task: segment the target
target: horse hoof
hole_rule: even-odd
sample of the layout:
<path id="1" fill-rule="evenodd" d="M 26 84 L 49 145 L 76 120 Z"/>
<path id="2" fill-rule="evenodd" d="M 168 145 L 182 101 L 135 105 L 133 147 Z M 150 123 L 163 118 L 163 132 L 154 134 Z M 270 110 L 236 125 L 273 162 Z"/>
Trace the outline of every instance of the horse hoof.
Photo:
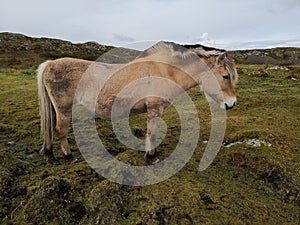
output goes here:
<path id="1" fill-rule="evenodd" d="M 149 165 L 153 165 L 161 161 L 160 160 L 158 157 L 158 153 L 156 150 L 155 153 L 152 155 L 150 155 L 146 153 L 145 155 L 146 161 Z"/>
<path id="2" fill-rule="evenodd" d="M 73 164 L 78 162 L 78 159 L 74 157 L 73 156 L 73 160 L 69 161 L 70 164 Z"/>
<path id="3" fill-rule="evenodd" d="M 47 149 L 43 148 L 38 152 L 45 157 L 46 162 L 58 162 L 57 158 L 54 156 L 53 152 Z"/>
<path id="4" fill-rule="evenodd" d="M 44 155 L 45 151 L 44 147 L 43 149 L 42 147 L 39 151 L 40 156 L 41 155 Z"/>
<path id="5" fill-rule="evenodd" d="M 73 164 L 79 161 L 77 160 L 79 159 L 75 158 L 71 153 L 70 155 L 64 156 L 64 158 L 68 163 Z"/>
<path id="6" fill-rule="evenodd" d="M 160 162 L 160 160 L 161 159 L 157 158 L 151 162 L 152 165 L 156 164 Z"/>
<path id="7" fill-rule="evenodd" d="M 53 153 L 52 149 L 47 149 L 49 148 L 42 147 L 39 151 L 40 155 L 44 155 L 48 156 L 49 155 L 53 155 Z"/>

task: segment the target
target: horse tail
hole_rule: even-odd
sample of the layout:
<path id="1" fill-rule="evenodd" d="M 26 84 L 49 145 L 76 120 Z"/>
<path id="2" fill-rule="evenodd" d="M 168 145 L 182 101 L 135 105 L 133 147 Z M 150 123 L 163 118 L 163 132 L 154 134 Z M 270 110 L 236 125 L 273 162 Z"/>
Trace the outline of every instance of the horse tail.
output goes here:
<path id="1" fill-rule="evenodd" d="M 51 101 L 50 97 L 43 80 L 44 72 L 50 61 L 43 62 L 45 63 L 40 64 L 37 71 L 38 89 L 39 105 L 40 115 L 41 123 L 40 121 L 41 134 L 44 139 L 44 143 L 43 148 L 45 150 L 51 150 L 53 141 L 55 122 L 56 118 L 55 117 L 55 112 L 54 107 Z"/>

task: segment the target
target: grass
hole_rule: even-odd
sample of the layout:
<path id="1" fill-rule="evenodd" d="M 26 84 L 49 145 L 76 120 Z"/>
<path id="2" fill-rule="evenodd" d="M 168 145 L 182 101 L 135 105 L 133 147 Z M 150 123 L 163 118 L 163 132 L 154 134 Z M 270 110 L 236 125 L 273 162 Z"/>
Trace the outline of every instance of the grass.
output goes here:
<path id="1" fill-rule="evenodd" d="M 289 76 L 299 76 L 300 66 L 290 66 L 288 70 L 269 70 L 267 65 L 238 65 L 240 80 L 237 86 L 238 106 L 227 113 L 228 119 L 225 142 L 241 141 L 251 138 L 269 141 L 273 146 L 252 147 L 246 144 L 236 145 L 230 148 L 222 147 L 213 164 L 204 172 L 198 172 L 199 163 L 205 147 L 203 141 L 209 138 L 210 124 L 210 113 L 206 101 L 196 88 L 188 91 L 198 109 L 201 128 L 200 140 L 192 158 L 181 171 L 169 179 L 154 185 L 142 187 L 131 187 L 115 184 L 107 180 L 93 171 L 83 159 L 78 151 L 72 133 L 69 138 L 74 154 L 81 160 L 76 165 L 65 164 L 57 140 L 55 144 L 55 153 L 60 161 L 53 164 L 47 163 L 38 152 L 42 142 L 39 131 L 39 119 L 35 71 L 29 70 L 0 70 L 0 166 L 0 223 L 5 224 L 300 224 L 300 154 L 299 149 L 300 117 L 300 87 L 299 80 L 291 80 Z M 109 151 L 119 159 L 139 165 L 144 163 L 142 153 L 128 149 L 116 140 L 109 121 L 98 120 L 99 136 Z M 169 155 L 177 143 L 180 127 L 178 116 L 172 107 L 165 113 L 164 118 L 169 128 L 165 139 L 158 148 L 162 153 L 162 158 Z M 130 119 L 132 131 L 139 137 L 143 137 L 145 130 L 145 114 Z"/>

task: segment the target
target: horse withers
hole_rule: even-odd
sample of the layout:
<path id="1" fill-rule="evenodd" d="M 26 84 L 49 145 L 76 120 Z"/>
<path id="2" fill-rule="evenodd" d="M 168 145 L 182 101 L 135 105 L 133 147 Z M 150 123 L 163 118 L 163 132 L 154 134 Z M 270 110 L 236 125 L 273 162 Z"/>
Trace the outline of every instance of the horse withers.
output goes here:
<path id="1" fill-rule="evenodd" d="M 94 109 L 86 104 L 86 107 L 93 112 L 95 112 L 97 117 L 104 119 L 111 118 L 112 107 L 118 93 L 125 87 L 138 79 L 155 77 L 167 79 L 179 86 L 185 91 L 199 84 L 207 97 L 215 101 L 221 108 L 225 110 L 233 108 L 236 104 L 236 98 L 234 87 L 237 80 L 237 73 L 234 61 L 226 52 L 214 49 L 207 49 L 203 46 L 198 46 L 195 48 L 188 46 L 184 47 L 171 42 L 159 42 L 143 52 L 133 60 L 127 64 L 109 64 L 101 62 L 94 62 L 80 59 L 70 58 L 63 58 L 42 63 L 38 69 L 38 91 L 40 108 L 41 126 L 41 133 L 44 139 L 44 143 L 40 152 L 45 155 L 48 159 L 54 159 L 53 148 L 54 133 L 59 139 L 63 154 L 66 160 L 72 163 L 78 161 L 73 156 L 67 140 L 68 130 L 71 121 L 73 104 L 80 103 L 80 99 L 76 99 L 76 90 L 80 81 L 84 75 L 93 65 L 104 70 L 108 68 L 113 72 L 105 82 L 96 100 L 96 104 Z M 163 90 L 169 96 L 169 102 L 165 99 L 151 96 L 143 98 L 134 105 L 131 111 L 130 116 L 142 113 L 147 113 L 147 129 L 145 141 L 145 157 L 149 164 L 153 164 L 159 162 L 158 155 L 153 143 L 158 122 L 157 118 L 162 116 L 163 112 L 180 93 L 173 88 L 167 86 L 162 87 L 155 87 Z M 95 82 L 90 86 L 87 93 L 99 90 L 91 87 L 97 87 L 102 80 L 96 78 Z M 126 99 L 133 97 L 129 95 L 124 97 L 122 101 L 126 104 Z M 138 91 L 143 91 L 143 88 L 136 88 L 131 94 Z M 97 74 L 96 76 L 101 76 L 101 69 Z M 149 89 L 153 88 L 149 85 Z"/>

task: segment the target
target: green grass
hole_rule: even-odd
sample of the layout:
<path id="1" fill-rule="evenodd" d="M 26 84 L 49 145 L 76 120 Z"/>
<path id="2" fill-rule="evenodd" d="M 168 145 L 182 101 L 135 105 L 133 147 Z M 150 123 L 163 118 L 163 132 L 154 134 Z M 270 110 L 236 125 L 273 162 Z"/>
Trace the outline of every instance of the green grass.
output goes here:
<path id="1" fill-rule="evenodd" d="M 210 113 L 206 101 L 196 88 L 188 91 L 199 110 L 199 116 L 201 127 L 200 139 L 193 157 L 181 171 L 169 179 L 158 184 L 142 187 L 131 187 L 115 184 L 105 179 L 92 170 L 82 158 L 71 133 L 69 138 L 74 154 L 80 159 L 79 163 L 72 165 L 66 164 L 63 159 L 58 142 L 55 142 L 55 153 L 60 161 L 48 164 L 38 152 L 42 142 L 39 131 L 39 118 L 35 72 L 30 70 L 0 70 L 0 166 L 0 221 L 4 224 L 300 224 L 300 154 L 299 150 L 300 116 L 300 83 L 287 78 L 291 75 L 299 77 L 300 66 L 289 66 L 290 71 L 278 70 L 267 70 L 267 66 L 239 65 L 240 80 L 236 88 L 238 99 L 237 107 L 227 113 L 228 119 L 225 142 L 241 141 L 250 138 L 257 138 L 272 143 L 271 147 L 255 147 L 243 144 L 228 148 L 222 147 L 213 164 L 204 172 L 197 171 L 205 146 L 202 141 L 209 139 L 210 125 Z M 144 163 L 143 153 L 128 149 L 116 140 L 109 121 L 97 120 L 99 136 L 109 151 L 122 161 L 139 165 Z M 175 109 L 171 108 L 164 113 L 164 119 L 169 127 L 166 138 L 158 148 L 162 153 L 162 158 L 167 157 L 176 145 L 180 129 L 180 125 Z M 145 114 L 130 119 L 131 129 L 141 138 L 145 132 Z M 266 71 L 269 75 L 265 76 Z"/>

